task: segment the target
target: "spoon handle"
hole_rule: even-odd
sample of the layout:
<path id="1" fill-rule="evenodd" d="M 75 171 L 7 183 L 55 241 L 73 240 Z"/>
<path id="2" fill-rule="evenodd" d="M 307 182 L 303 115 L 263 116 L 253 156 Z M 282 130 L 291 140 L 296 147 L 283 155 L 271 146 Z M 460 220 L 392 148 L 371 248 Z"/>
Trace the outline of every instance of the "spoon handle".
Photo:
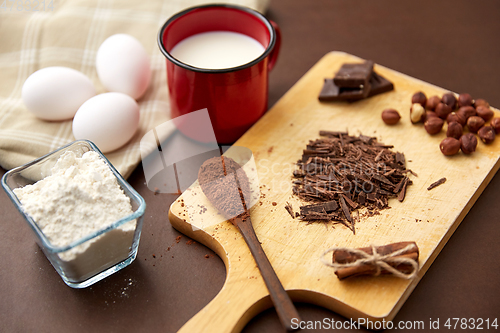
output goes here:
<path id="1" fill-rule="evenodd" d="M 300 317 L 293 303 L 283 287 L 269 261 L 256 235 L 249 216 L 244 220 L 239 217 L 235 217 L 235 224 L 239 230 L 248 246 L 255 260 L 263 278 L 282 325 L 289 331 L 295 330 L 292 326 L 292 319 L 296 318 L 296 323 L 300 322 Z"/>

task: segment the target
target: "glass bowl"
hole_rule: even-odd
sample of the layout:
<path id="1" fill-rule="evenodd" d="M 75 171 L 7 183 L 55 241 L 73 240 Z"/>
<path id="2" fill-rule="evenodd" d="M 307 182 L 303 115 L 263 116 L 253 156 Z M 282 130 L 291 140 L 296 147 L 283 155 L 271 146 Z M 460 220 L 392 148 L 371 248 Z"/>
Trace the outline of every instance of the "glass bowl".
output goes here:
<path id="1" fill-rule="evenodd" d="M 146 205 L 144 200 L 125 180 L 92 142 L 85 140 L 77 140 L 22 166 L 10 170 L 2 177 L 2 186 L 17 209 L 22 215 L 34 233 L 37 243 L 58 273 L 67 285 L 74 288 L 84 288 L 93 284 L 118 271 L 132 263 L 136 257 L 143 223 L 143 219 Z M 53 245 L 29 214 L 25 212 L 21 203 L 13 190 L 38 181 L 50 175 L 53 167 L 61 155 L 68 151 L 73 151 L 78 158 L 88 151 L 95 151 L 109 167 L 116 178 L 119 185 L 129 199 L 132 207 L 132 214 L 128 215 L 97 231 L 91 233 L 65 246 L 57 246 Z M 131 225 L 124 226 L 127 222 Z"/>

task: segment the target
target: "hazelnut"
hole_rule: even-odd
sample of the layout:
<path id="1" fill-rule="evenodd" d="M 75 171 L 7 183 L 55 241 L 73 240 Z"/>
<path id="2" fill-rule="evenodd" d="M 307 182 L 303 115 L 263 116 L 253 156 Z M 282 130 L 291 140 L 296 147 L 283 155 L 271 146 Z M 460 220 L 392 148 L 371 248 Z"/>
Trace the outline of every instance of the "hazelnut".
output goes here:
<path id="1" fill-rule="evenodd" d="M 435 111 L 439 118 L 446 119 L 448 115 L 452 112 L 452 108 L 446 104 L 442 103 L 439 103 L 436 107 Z"/>
<path id="2" fill-rule="evenodd" d="M 466 133 L 460 137 L 461 149 L 464 154 L 469 154 L 473 153 L 476 149 L 478 141 L 477 140 L 476 136 L 472 133 Z"/>
<path id="3" fill-rule="evenodd" d="M 484 119 L 485 121 L 489 121 L 492 117 L 493 119 L 494 112 L 488 107 L 480 105 L 481 106 L 476 107 L 476 111 L 477 115 Z"/>
<path id="4" fill-rule="evenodd" d="M 424 119 L 424 121 L 432 117 L 438 117 L 436 113 L 433 111 L 426 111 Z"/>
<path id="5" fill-rule="evenodd" d="M 478 106 L 484 106 L 489 108 L 490 106 L 490 105 L 486 100 L 482 99 L 477 99 L 476 101 L 475 99 L 474 105 L 477 109 Z"/>
<path id="6" fill-rule="evenodd" d="M 472 106 L 473 104 L 473 100 L 470 94 L 466 93 L 463 93 L 459 95 L 458 100 L 458 106 L 459 108 L 463 106 Z"/>
<path id="7" fill-rule="evenodd" d="M 499 134 L 500 132 L 500 118 L 492 118 L 490 122 L 490 126 L 494 128 L 496 134 Z"/>
<path id="8" fill-rule="evenodd" d="M 443 126 L 444 122 L 441 118 L 437 117 L 431 117 L 425 121 L 424 126 L 427 132 L 432 135 L 436 134 L 440 132 Z"/>
<path id="9" fill-rule="evenodd" d="M 447 137 L 452 137 L 458 139 L 462 136 L 463 132 L 463 128 L 462 125 L 457 122 L 450 122 L 447 129 L 446 134 Z"/>
<path id="10" fill-rule="evenodd" d="M 425 107 L 427 101 L 427 97 L 426 96 L 423 92 L 420 91 L 416 93 L 412 96 L 412 104 L 413 104 L 417 103 L 422 105 L 422 107 Z"/>
<path id="11" fill-rule="evenodd" d="M 446 121 L 448 123 L 454 122 L 458 122 L 460 125 L 465 126 L 466 124 L 466 120 L 463 114 L 452 112 L 447 116 Z"/>
<path id="12" fill-rule="evenodd" d="M 447 156 L 455 155 L 459 152 L 461 145 L 460 141 L 459 140 L 452 137 L 446 137 L 440 144 L 440 149 L 443 154 Z"/>
<path id="13" fill-rule="evenodd" d="M 477 116 L 471 116 L 473 117 L 469 117 L 467 121 L 467 127 L 468 127 L 470 132 L 475 133 L 477 133 L 480 128 L 484 126 L 485 122 L 481 117 Z"/>
<path id="14" fill-rule="evenodd" d="M 397 110 L 393 109 L 385 109 L 382 113 L 382 115 L 381 116 L 383 121 L 388 125 L 393 125 L 399 122 L 399 121 L 401 117 Z"/>
<path id="15" fill-rule="evenodd" d="M 458 109 L 457 113 L 460 113 L 465 117 L 466 121 L 469 117 L 477 115 L 477 113 L 475 109 L 471 106 L 463 106 Z"/>
<path id="16" fill-rule="evenodd" d="M 493 127 L 489 126 L 485 126 L 481 128 L 480 128 L 478 132 L 478 135 L 481 140 L 482 141 L 486 144 L 492 143 L 494 141 L 495 137 L 495 131 Z"/>
<path id="17" fill-rule="evenodd" d="M 443 95 L 441 100 L 442 102 L 443 103 L 449 106 L 452 110 L 455 109 L 457 101 L 457 100 L 454 94 L 452 93 L 447 93 Z"/>
<path id="18" fill-rule="evenodd" d="M 437 96 L 433 96 L 428 99 L 425 107 L 427 110 L 434 111 L 437 105 L 441 102 L 441 98 L 440 98 Z"/>
<path id="19" fill-rule="evenodd" d="M 425 110 L 422 106 L 422 105 L 418 103 L 413 103 L 410 109 L 410 118 L 412 123 L 414 124 L 420 122 L 422 122 L 425 114 Z"/>

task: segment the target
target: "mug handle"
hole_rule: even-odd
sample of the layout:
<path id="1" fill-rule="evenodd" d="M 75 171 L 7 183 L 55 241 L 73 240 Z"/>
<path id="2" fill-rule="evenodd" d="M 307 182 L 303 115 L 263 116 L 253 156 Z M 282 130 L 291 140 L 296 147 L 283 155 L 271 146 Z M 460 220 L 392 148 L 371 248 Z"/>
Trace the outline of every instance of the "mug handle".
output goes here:
<path id="1" fill-rule="evenodd" d="M 276 39 L 274 47 L 269 56 L 268 69 L 270 71 L 273 69 L 277 60 L 281 44 L 281 32 L 279 27 L 274 21 L 270 20 L 269 20 L 275 31 L 276 35 Z"/>

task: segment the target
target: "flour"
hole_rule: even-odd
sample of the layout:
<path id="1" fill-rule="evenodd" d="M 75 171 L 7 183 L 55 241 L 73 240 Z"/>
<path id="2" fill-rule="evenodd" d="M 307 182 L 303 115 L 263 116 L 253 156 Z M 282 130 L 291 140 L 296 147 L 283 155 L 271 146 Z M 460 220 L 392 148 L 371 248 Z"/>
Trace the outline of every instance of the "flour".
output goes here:
<path id="1" fill-rule="evenodd" d="M 33 184 L 13 190 L 22 204 L 23 209 L 35 221 L 52 245 L 59 247 L 66 246 L 92 233 L 107 227 L 119 219 L 132 214 L 132 207 L 129 199 L 120 187 L 114 175 L 108 166 L 96 152 L 90 151 L 83 154 L 81 158 L 77 157 L 74 152 L 66 151 L 58 160 L 53 168 L 51 175 Z M 98 272 L 111 262 L 115 263 L 127 258 L 131 246 L 137 221 L 133 220 L 117 228 L 58 255 L 60 259 L 68 263 L 69 275 L 77 279 L 86 278 Z"/>

